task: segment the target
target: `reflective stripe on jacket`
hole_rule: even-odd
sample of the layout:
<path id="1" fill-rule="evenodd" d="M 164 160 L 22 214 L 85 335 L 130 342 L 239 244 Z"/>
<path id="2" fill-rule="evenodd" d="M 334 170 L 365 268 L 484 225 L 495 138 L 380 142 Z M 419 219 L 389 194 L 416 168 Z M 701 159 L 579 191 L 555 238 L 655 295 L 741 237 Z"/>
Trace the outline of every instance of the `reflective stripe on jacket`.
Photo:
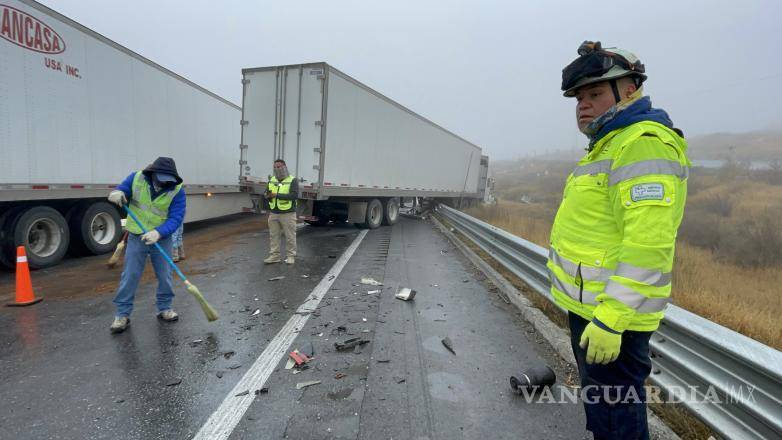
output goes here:
<path id="1" fill-rule="evenodd" d="M 178 185 L 173 189 L 169 191 L 164 191 L 153 200 L 151 196 L 150 186 L 145 177 L 142 171 L 138 171 L 133 179 L 132 190 L 132 196 L 129 202 L 129 208 L 137 217 L 148 231 L 158 227 L 164 223 L 168 217 L 169 206 L 176 195 L 180 190 L 182 185 Z M 137 234 L 142 234 L 143 230 L 136 223 L 133 219 L 129 218 L 126 223 L 126 228 L 130 233 Z"/>
<path id="2" fill-rule="evenodd" d="M 290 194 L 291 184 L 295 177 L 290 175 L 280 182 L 276 177 L 271 177 L 271 178 L 268 184 L 268 191 L 272 192 L 275 197 L 269 200 L 269 205 L 270 209 L 278 211 L 291 211 L 294 207 L 294 200 L 278 199 L 276 195 L 286 195 Z"/>
<path id="3" fill-rule="evenodd" d="M 675 238 L 683 215 L 687 192 L 687 180 L 690 162 L 686 155 L 687 142 L 672 130 L 656 122 L 642 121 L 614 131 L 603 137 L 579 163 L 567 179 L 562 201 L 553 224 L 548 265 L 552 285 L 551 292 L 558 304 L 588 320 L 594 317 L 614 330 L 653 331 L 658 327 L 666 305 L 670 300 Z"/>

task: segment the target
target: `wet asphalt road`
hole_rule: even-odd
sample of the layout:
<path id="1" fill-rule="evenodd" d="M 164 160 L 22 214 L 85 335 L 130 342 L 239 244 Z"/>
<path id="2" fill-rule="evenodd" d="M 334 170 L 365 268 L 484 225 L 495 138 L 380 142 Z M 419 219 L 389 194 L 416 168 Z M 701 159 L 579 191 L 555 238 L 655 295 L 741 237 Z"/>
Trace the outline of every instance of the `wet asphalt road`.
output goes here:
<path id="1" fill-rule="evenodd" d="M 269 393 L 258 394 L 230 435 L 230 439 L 480 439 L 586 438 L 582 407 L 572 404 L 529 404 L 509 392 L 508 377 L 527 367 L 555 363 L 555 358 L 511 307 L 501 300 L 460 254 L 427 222 L 403 219 L 396 227 L 370 230 L 287 351 L 312 345 L 316 354 L 308 369 L 294 375 L 282 359 L 265 384 Z M 305 227 L 299 231 L 299 257 L 295 266 L 259 264 L 268 249 L 267 232 L 246 232 L 226 247 L 215 250 L 191 278 L 222 316 L 216 323 L 208 323 L 196 304 L 178 284 L 174 306 L 182 318 L 174 324 L 159 322 L 154 315 L 154 282 L 139 288 L 130 331 L 114 336 L 107 331 L 113 314 L 112 295 L 47 300 L 31 308 L 0 310 L 0 438 L 17 439 L 125 438 L 132 439 L 191 439 L 227 397 L 270 342 L 360 232 L 350 225 L 321 228 Z M 332 343 L 357 336 L 370 341 L 356 351 L 337 352 Z M 403 302 L 392 297 L 399 287 L 417 289 L 415 301 Z M 383 288 L 357 284 L 366 275 L 384 283 Z M 296 383 L 315 380 L 322 383 L 298 390 Z M 440 341 L 448 336 L 456 354 L 448 352 Z"/>

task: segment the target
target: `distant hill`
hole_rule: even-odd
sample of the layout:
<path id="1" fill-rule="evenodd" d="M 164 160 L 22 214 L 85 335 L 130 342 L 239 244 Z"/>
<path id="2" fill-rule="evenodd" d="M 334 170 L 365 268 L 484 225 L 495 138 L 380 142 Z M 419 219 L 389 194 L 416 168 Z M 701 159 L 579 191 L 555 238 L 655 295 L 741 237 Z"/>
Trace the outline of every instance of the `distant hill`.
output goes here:
<path id="1" fill-rule="evenodd" d="M 750 160 L 761 161 L 782 160 L 782 130 L 765 130 L 742 133 L 717 133 L 692 137 L 688 137 L 689 155 L 692 160 L 725 160 L 730 159 L 742 161 Z M 503 171 L 517 167 L 516 162 L 521 163 L 531 161 L 555 161 L 576 162 L 583 156 L 584 150 L 579 148 L 568 150 L 559 149 L 536 155 L 521 157 L 516 160 L 495 161 L 492 165 L 492 169 L 496 171 Z"/>
<path id="2" fill-rule="evenodd" d="M 697 160 L 709 159 L 718 160 L 732 159 L 737 160 L 782 160 L 782 130 L 769 130 L 743 133 L 718 133 L 693 137 L 688 139 L 690 158 Z"/>

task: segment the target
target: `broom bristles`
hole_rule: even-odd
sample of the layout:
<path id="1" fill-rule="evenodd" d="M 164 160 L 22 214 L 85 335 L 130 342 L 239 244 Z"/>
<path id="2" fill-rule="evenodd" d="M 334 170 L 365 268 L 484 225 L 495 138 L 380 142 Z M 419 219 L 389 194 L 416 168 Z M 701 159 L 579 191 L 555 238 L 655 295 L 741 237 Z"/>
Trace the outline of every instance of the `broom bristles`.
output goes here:
<path id="1" fill-rule="evenodd" d="M 216 320 L 220 317 L 219 316 L 215 309 L 208 303 L 201 293 L 197 287 L 188 281 L 185 281 L 187 291 L 193 295 L 200 305 L 208 321 L 212 322 Z"/>
<path id="2" fill-rule="evenodd" d="M 113 254 L 106 265 L 110 268 L 114 268 L 118 262 L 120 258 L 125 245 L 124 241 L 120 241 L 117 245 Z"/>

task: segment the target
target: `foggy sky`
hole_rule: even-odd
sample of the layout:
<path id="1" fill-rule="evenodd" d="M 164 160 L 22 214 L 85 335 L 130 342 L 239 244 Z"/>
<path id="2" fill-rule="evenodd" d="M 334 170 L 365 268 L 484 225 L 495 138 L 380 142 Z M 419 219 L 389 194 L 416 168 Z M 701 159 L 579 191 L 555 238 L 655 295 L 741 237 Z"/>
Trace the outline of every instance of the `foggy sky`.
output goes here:
<path id="1" fill-rule="evenodd" d="M 782 16 L 782 1 L 658 1 L 654 2 L 432 1 L 413 0 L 371 1 L 256 1 L 46 0 L 42 3 L 241 106 L 241 68 L 324 61 L 426 117 L 482 147 L 494 159 L 509 159 L 547 150 L 583 148 L 587 139 L 575 129 L 574 102 L 560 93 L 561 69 L 577 56 L 576 49 L 583 40 L 590 39 L 631 50 L 641 58 L 650 77 L 644 88 L 656 107 L 664 107 L 687 136 L 717 132 L 735 132 L 782 127 L 780 82 L 782 78 L 782 35 L 777 22 Z"/>

